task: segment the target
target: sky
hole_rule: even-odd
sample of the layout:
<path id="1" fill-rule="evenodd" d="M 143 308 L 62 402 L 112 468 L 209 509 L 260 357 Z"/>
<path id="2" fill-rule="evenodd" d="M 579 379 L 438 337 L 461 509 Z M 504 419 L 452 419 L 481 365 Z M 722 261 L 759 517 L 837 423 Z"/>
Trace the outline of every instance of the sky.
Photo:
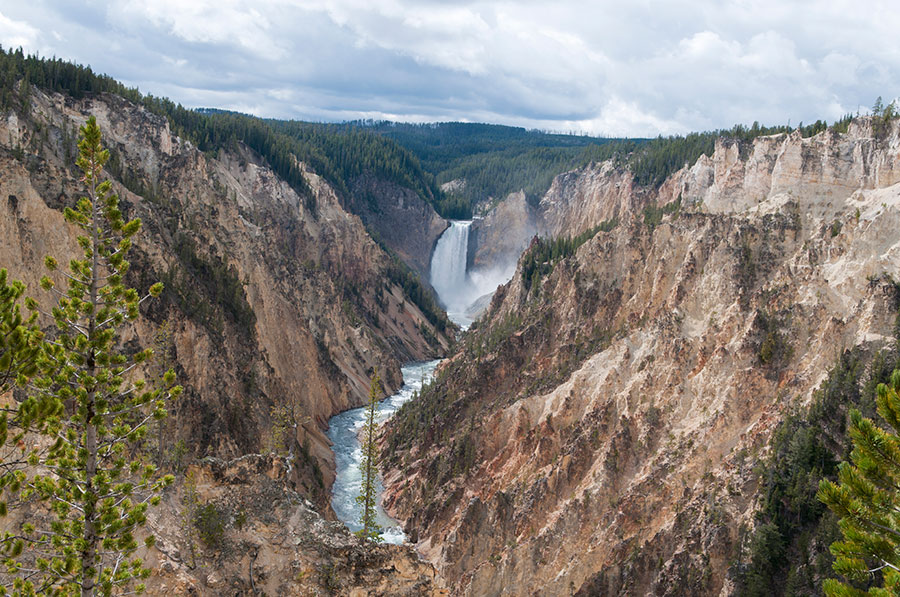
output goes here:
<path id="1" fill-rule="evenodd" d="M 900 13 L 893 1 L 793 0 L 603 0 L 479 1 L 457 0 L 140 0 L 0 0 L 0 43 L 5 48 L 23 47 L 26 52 L 63 58 L 88 65 L 146 93 L 168 97 L 189 107 L 218 107 L 269 117 L 334 122 L 364 118 L 414 122 L 453 121 L 489 122 L 547 130 L 609 136 L 655 136 L 731 127 L 734 123 L 799 124 L 866 111 L 878 95 L 890 100 L 900 95 Z"/>

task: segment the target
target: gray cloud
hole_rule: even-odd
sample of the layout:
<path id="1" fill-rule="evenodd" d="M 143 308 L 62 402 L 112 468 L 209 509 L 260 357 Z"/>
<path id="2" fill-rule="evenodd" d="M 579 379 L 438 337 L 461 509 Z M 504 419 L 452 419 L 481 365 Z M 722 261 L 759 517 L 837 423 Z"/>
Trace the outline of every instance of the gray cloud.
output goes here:
<path id="1" fill-rule="evenodd" d="M 871 104 L 875 96 L 897 97 L 900 61 L 892 36 L 900 27 L 900 13 L 888 2 L 778 0 L 582 2 L 573 1 L 307 0 L 129 0 L 73 3 L 62 0 L 0 0 L 0 44 L 83 62 L 154 95 L 164 95 L 190 106 L 218 106 L 272 117 L 331 120 L 365 117 L 420 121 L 447 120 L 487 121 L 558 130 L 580 130 L 597 134 L 650 136 L 729 126 L 756 120 L 770 124 L 837 118 Z"/>

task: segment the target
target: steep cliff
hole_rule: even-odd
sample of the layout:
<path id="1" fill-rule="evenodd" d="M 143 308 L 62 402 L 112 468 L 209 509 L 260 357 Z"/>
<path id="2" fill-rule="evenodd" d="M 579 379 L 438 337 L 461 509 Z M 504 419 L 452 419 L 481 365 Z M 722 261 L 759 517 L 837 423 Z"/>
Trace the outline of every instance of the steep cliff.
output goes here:
<path id="1" fill-rule="evenodd" d="M 72 204 L 81 189 L 72 165 L 78 126 L 95 114 L 112 155 L 108 168 L 128 217 L 141 216 L 145 227 L 132 254 L 131 284 L 145 291 L 154 280 L 167 284 L 163 299 L 152 304 L 136 333 L 144 345 L 157 344 L 163 360 L 174 366 L 186 391 L 158 436 L 159 461 L 206 455 L 231 458 L 281 447 L 305 456 L 295 469 L 301 490 L 327 512 L 331 456 L 323 430 L 330 415 L 364 402 L 372 369 L 378 367 L 389 389 L 401 384 L 399 362 L 439 355 L 450 345 L 442 321 L 427 317 L 404 292 L 404 272 L 368 236 L 359 218 L 346 212 L 333 188 L 307 168 L 308 197 L 281 180 L 257 155 L 240 144 L 206 155 L 172 133 L 166 120 L 118 96 L 105 94 L 80 100 L 34 90 L 25 110 L 9 111 L 0 122 L 0 264 L 27 283 L 31 294 L 46 303 L 38 288 L 43 256 L 49 254 L 64 262 L 76 252 L 74 229 L 63 221 L 61 207 Z"/>
<path id="2" fill-rule="evenodd" d="M 423 281 L 430 281 L 430 259 L 437 240 L 447 227 L 447 222 L 436 213 L 433 207 L 411 190 L 370 176 L 361 176 L 352 185 L 350 209 L 361 217 L 367 228 L 415 270 Z"/>
<path id="3" fill-rule="evenodd" d="M 560 176 L 540 205 L 548 233 L 574 235 L 614 218 L 618 226 L 599 233 L 566 256 L 566 248 L 538 265 L 538 275 L 522 276 L 522 268 L 496 296 L 489 311 L 438 373 L 437 380 L 390 422 L 386 437 L 390 469 L 385 476 L 387 509 L 403 519 L 420 552 L 437 566 L 459 594 L 729 594 L 736 589 L 729 572 L 758 505 L 758 478 L 751 469 L 763 458 L 773 430 L 791 407 L 807 403 L 844 347 L 871 353 L 892 345 L 899 291 L 888 276 L 900 267 L 900 140 L 896 126 L 885 139 L 875 139 L 867 119 L 858 119 L 843 136 L 827 132 L 805 140 L 797 133 L 760 138 L 748 145 L 720 141 L 714 154 L 674 174 L 658 189 L 634 188 L 629 173 L 606 162 Z"/>
<path id="4" fill-rule="evenodd" d="M 565 235 L 574 236 L 604 221 L 619 219 L 624 220 L 639 212 L 648 199 L 648 190 L 635 186 L 630 172 L 609 161 L 600 163 L 593 163 L 582 169 L 563 174 L 555 178 L 553 183 L 538 205 L 540 232 L 543 236 L 554 237 Z"/>
<path id="5" fill-rule="evenodd" d="M 469 242 L 469 268 L 475 270 L 505 269 L 516 262 L 535 235 L 550 238 L 577 235 L 603 222 L 631 217 L 642 208 L 648 197 L 648 191 L 634 186 L 631 173 L 610 161 L 590 164 L 584 168 L 564 173 L 554 178 L 551 186 L 536 205 L 527 202 L 525 192 L 512 193 L 498 203 L 482 218 L 473 222 Z"/>
<path id="6" fill-rule="evenodd" d="M 537 216 L 526 200 L 525 192 L 520 192 L 509 194 L 482 218 L 474 221 L 469 234 L 468 269 L 488 269 L 514 264 L 538 230 Z"/>

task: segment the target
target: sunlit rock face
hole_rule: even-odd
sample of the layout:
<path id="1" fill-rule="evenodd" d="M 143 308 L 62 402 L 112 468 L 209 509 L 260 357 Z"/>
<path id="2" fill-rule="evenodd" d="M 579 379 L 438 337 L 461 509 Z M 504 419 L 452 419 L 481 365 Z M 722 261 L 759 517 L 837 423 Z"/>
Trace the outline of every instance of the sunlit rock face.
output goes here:
<path id="1" fill-rule="evenodd" d="M 797 134 L 763 137 L 744 147 L 720 141 L 714 154 L 674 174 L 657 190 L 635 189 L 629 173 L 601 163 L 558 177 L 540 204 L 547 232 L 574 234 L 616 218 L 619 226 L 599 233 L 529 287 L 518 270 L 496 295 L 486 316 L 438 371 L 436 386 L 424 394 L 417 413 L 430 413 L 425 422 L 398 414 L 389 426 L 385 507 L 406 522 L 406 532 L 460 595 L 585 594 L 731 594 L 735 589 L 727 572 L 739 551 L 741 527 L 752 528 L 758 497 L 753 465 L 763 457 L 772 432 L 791 404 L 806 404 L 843 348 L 858 347 L 870 354 L 892 344 L 899 295 L 888 275 L 900 269 L 900 142 L 896 128 L 883 140 L 874 139 L 864 118 L 842 136 L 827 132 L 804 140 Z M 655 201 L 660 206 L 680 200 L 681 204 L 652 228 L 644 222 L 643 207 Z"/>

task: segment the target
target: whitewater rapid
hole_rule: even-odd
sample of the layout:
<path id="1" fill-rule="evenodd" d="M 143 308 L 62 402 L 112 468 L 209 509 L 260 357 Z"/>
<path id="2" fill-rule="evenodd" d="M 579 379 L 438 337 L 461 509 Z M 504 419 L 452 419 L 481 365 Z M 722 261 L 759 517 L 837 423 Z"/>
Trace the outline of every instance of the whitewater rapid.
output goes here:
<path id="1" fill-rule="evenodd" d="M 334 415 L 330 420 L 327 435 L 333 443 L 332 449 L 335 455 L 336 477 L 332 490 L 332 507 L 338 517 L 350 530 L 355 532 L 361 528 L 359 521 L 361 509 L 356 500 L 362 486 L 360 466 L 362 455 L 358 434 L 363 425 L 365 417 L 365 406 Z M 440 360 L 410 363 L 401 368 L 404 384 L 397 393 L 382 400 L 377 407 L 377 421 L 381 423 L 391 416 L 405 403 L 413 397 L 431 377 L 435 368 Z M 406 539 L 405 535 L 397 522 L 386 514 L 382 508 L 381 503 L 383 488 L 379 477 L 377 488 L 377 521 L 383 530 L 382 537 L 386 543 L 402 544 Z"/>

